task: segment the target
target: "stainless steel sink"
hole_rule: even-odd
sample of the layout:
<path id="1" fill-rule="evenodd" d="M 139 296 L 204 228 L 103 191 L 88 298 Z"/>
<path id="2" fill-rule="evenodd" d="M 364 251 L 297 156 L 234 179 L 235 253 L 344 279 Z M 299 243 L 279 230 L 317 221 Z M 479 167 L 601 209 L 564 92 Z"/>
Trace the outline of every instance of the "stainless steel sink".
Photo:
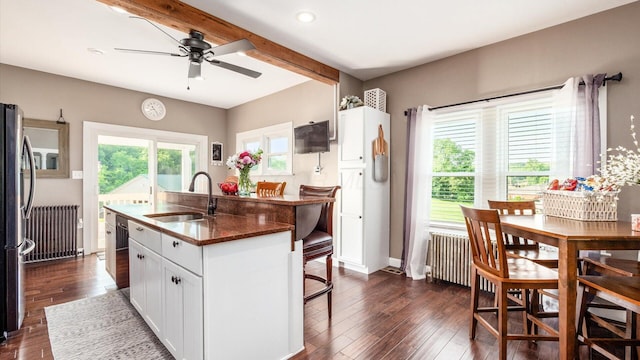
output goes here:
<path id="1" fill-rule="evenodd" d="M 195 221 L 204 219 L 204 214 L 196 212 L 182 212 L 178 213 L 169 213 L 149 214 L 145 216 L 161 222 L 176 222 Z"/>

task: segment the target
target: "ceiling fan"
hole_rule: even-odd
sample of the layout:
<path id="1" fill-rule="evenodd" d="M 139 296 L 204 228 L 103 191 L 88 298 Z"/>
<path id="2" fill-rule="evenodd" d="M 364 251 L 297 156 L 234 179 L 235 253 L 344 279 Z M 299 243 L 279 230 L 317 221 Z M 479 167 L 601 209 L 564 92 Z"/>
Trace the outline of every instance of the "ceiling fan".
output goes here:
<path id="1" fill-rule="evenodd" d="M 161 55 L 179 57 L 188 57 L 190 63 L 188 73 L 188 78 L 201 78 L 201 65 L 204 60 L 213 65 L 245 75 L 254 78 L 261 76 L 260 72 L 254 71 L 246 68 L 221 61 L 216 59 L 217 56 L 251 50 L 256 48 L 249 40 L 245 39 L 239 40 L 215 47 L 204 41 L 204 35 L 200 32 L 196 30 L 190 30 L 189 37 L 181 40 L 176 39 L 156 25 L 144 18 L 135 16 L 130 16 L 131 18 L 143 20 L 147 22 L 162 32 L 178 44 L 178 53 L 131 49 L 119 48 L 114 49 L 118 51 L 142 54 Z"/>

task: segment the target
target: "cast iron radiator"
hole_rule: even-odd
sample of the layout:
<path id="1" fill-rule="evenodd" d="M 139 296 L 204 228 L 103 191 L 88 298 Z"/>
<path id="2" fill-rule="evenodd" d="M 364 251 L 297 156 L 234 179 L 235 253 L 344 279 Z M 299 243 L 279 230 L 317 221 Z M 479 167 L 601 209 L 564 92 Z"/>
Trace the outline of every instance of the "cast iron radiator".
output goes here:
<path id="1" fill-rule="evenodd" d="M 471 254 L 470 241 L 467 234 L 455 234 L 449 233 L 431 232 L 427 256 L 427 263 L 431 268 L 431 275 L 433 279 L 437 279 L 465 286 L 470 287 L 470 271 L 472 258 Z M 494 287 L 490 282 L 481 277 L 480 285 L 480 289 L 485 291 L 494 292 Z"/>
<path id="2" fill-rule="evenodd" d="M 33 208 L 30 217 L 26 222 L 26 237 L 35 242 L 35 249 L 24 257 L 24 262 L 32 262 L 57 259 L 77 255 L 77 221 L 78 205 L 59 205 L 55 206 L 38 206 Z"/>

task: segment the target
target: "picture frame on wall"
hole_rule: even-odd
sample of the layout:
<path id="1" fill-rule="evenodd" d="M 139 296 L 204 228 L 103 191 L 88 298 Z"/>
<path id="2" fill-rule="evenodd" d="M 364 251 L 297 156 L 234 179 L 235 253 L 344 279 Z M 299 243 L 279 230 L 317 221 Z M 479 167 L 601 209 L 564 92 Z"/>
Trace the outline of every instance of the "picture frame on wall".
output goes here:
<path id="1" fill-rule="evenodd" d="M 223 144 L 219 142 L 212 142 L 211 145 L 211 165 L 219 166 L 223 165 Z"/>

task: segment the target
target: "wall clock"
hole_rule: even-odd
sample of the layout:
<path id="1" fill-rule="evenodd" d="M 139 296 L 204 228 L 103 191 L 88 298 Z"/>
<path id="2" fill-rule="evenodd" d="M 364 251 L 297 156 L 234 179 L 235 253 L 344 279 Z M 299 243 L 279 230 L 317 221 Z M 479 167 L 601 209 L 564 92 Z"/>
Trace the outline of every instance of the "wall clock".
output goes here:
<path id="1" fill-rule="evenodd" d="M 147 98 L 142 102 L 141 109 L 145 117 L 151 120 L 156 121 L 160 120 L 164 118 L 166 114 L 166 109 L 164 104 L 160 100 L 153 98 Z"/>

